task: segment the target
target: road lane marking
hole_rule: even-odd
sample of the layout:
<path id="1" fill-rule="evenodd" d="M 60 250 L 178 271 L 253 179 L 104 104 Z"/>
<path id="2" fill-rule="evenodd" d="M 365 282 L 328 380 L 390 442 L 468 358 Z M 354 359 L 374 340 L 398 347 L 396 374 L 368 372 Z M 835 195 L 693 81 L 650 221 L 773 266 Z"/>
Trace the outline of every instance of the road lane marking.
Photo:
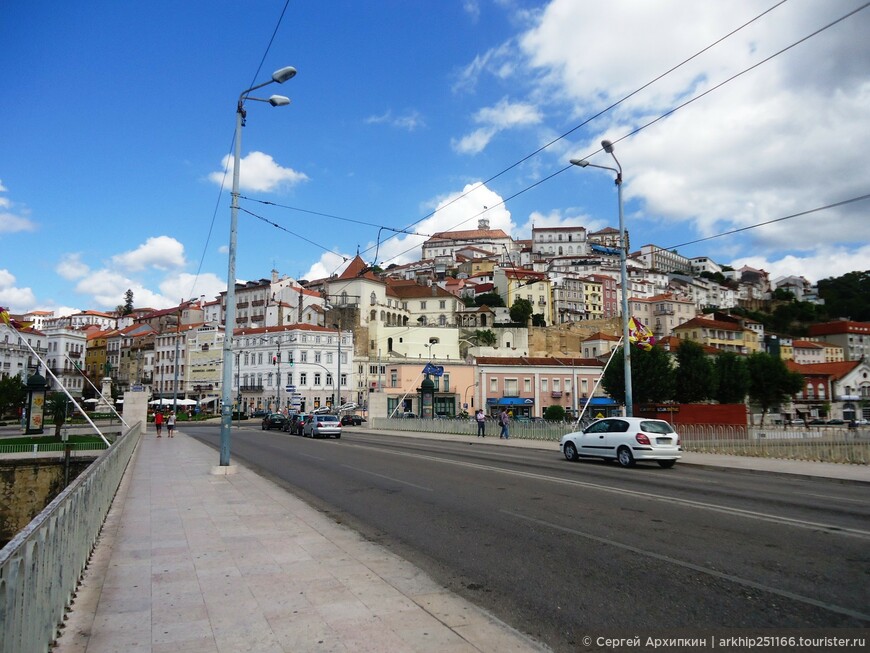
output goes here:
<path id="1" fill-rule="evenodd" d="M 480 470 L 496 472 L 541 481 L 546 481 L 628 496 L 671 504 L 675 504 L 737 516 L 813 530 L 822 530 L 830 533 L 847 535 L 870 540 L 870 531 L 843 527 L 817 522 L 813 522 L 748 510 L 652 493 L 608 486 L 595 483 L 514 470 L 510 470 L 478 463 L 448 459 L 432 455 L 379 449 L 394 455 L 421 459 Z M 363 445 L 348 445 L 360 448 L 370 448 Z"/>
<path id="2" fill-rule="evenodd" d="M 340 465 L 343 467 L 374 476 L 387 480 L 430 492 L 435 491 L 431 488 L 418 485 L 399 479 L 377 473 L 358 467 L 347 465 Z"/>
<path id="3" fill-rule="evenodd" d="M 651 558 L 755 589 L 774 594 L 793 600 L 864 621 L 870 621 L 870 615 L 854 610 L 808 597 L 785 590 L 773 587 L 747 579 L 689 562 L 680 560 L 613 540 L 597 536 L 511 511 L 502 509 L 501 512 L 510 516 L 566 533 L 625 550 L 634 554 Z"/>

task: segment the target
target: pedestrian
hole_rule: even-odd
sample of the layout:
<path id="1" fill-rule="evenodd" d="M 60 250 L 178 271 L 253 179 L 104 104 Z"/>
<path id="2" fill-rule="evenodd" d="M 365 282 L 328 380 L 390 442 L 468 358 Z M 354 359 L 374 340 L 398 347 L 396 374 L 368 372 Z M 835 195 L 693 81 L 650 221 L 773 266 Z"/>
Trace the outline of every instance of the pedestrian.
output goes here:
<path id="1" fill-rule="evenodd" d="M 157 433 L 157 438 L 162 437 L 163 415 L 162 411 L 155 412 L 154 421 Z"/>
<path id="2" fill-rule="evenodd" d="M 173 434 L 175 425 L 176 417 L 174 413 L 171 411 L 167 419 L 167 423 L 168 437 L 173 439 L 174 435 Z"/>
<path id="3" fill-rule="evenodd" d="M 508 428 L 509 426 L 510 418 L 506 410 L 503 408 L 499 416 L 499 422 L 501 426 L 500 438 L 509 439 L 509 432 Z"/>
<path id="4" fill-rule="evenodd" d="M 484 411 L 482 409 L 478 409 L 476 413 L 475 417 L 477 424 L 477 433 L 478 437 L 485 437 L 485 419 L 486 419 Z"/>

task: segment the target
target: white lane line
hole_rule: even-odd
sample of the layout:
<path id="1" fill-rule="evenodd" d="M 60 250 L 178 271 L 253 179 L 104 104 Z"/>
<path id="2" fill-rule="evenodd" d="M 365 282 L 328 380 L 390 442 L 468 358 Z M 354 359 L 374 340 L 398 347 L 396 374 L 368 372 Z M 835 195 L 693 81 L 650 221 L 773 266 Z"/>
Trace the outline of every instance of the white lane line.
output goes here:
<path id="1" fill-rule="evenodd" d="M 865 621 L 870 621 L 870 615 L 854 610 L 808 597 L 736 576 L 660 554 L 655 553 L 610 539 L 600 537 L 574 529 L 506 510 L 499 511 L 510 516 L 556 530 L 628 551 L 634 554 L 651 558 L 742 585 L 834 612 Z"/>
<path id="2" fill-rule="evenodd" d="M 435 491 L 431 488 L 422 486 L 392 477 L 380 474 L 358 467 L 347 465 L 341 465 L 343 467 L 367 474 L 387 480 L 430 492 Z"/>
<path id="3" fill-rule="evenodd" d="M 446 459 L 436 456 L 405 452 L 380 450 L 394 455 L 427 460 L 441 463 L 538 480 L 579 487 L 648 500 L 680 505 L 753 519 L 813 530 L 823 530 L 830 533 L 847 535 L 870 540 L 870 531 L 796 519 L 754 511 L 663 495 L 659 495 L 646 492 L 612 487 L 589 482 L 550 476 L 516 470 L 508 470 L 478 463 Z M 362 445 L 349 445 L 361 448 L 369 448 Z"/>
<path id="4" fill-rule="evenodd" d="M 868 503 L 866 499 L 857 499 L 831 496 L 822 494 L 809 493 L 803 492 L 797 492 L 796 494 L 810 497 L 827 499 L 837 501 L 851 502 L 864 504 Z"/>

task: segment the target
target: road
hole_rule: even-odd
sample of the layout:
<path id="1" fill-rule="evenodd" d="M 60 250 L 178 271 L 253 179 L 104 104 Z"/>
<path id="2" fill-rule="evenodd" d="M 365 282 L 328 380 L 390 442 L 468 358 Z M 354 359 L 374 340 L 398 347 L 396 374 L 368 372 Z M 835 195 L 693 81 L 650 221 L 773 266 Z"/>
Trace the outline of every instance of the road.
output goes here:
<path id="1" fill-rule="evenodd" d="M 866 485 L 678 465 L 669 471 L 654 466 L 625 469 L 601 462 L 567 463 L 557 452 L 494 446 L 478 439 L 460 443 L 384 435 L 347 427 L 341 440 L 312 440 L 273 431 L 264 432 L 253 424 L 233 430 L 231 456 L 288 488 L 332 516 L 423 568 L 441 583 L 558 651 L 575 651 L 583 636 L 592 633 L 636 634 L 641 629 L 669 632 L 724 628 L 867 628 L 870 624 L 870 507 Z M 185 426 L 185 433 L 218 447 L 218 426 Z"/>

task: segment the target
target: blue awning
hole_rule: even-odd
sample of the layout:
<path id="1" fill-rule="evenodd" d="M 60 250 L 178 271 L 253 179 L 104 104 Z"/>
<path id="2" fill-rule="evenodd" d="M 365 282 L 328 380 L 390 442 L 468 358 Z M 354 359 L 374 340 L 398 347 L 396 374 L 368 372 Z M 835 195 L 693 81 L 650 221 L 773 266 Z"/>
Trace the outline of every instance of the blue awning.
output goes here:
<path id="1" fill-rule="evenodd" d="M 531 406 L 535 403 L 533 398 L 509 397 L 502 397 L 500 398 L 487 398 L 486 402 L 488 405 L 511 406 Z"/>

